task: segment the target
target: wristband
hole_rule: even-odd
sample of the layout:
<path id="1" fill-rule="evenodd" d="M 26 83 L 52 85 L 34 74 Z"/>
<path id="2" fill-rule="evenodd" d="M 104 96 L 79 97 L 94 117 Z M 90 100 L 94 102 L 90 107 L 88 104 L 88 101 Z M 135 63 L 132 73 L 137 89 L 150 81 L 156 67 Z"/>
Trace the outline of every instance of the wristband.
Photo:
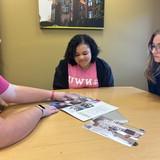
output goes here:
<path id="1" fill-rule="evenodd" d="M 41 110 L 42 114 L 41 119 L 44 115 L 44 111 L 45 107 L 40 104 L 35 107 L 39 108 Z"/>
<path id="2" fill-rule="evenodd" d="M 54 100 L 55 96 L 54 90 L 53 92 L 52 90 L 50 99 L 53 100 Z"/>

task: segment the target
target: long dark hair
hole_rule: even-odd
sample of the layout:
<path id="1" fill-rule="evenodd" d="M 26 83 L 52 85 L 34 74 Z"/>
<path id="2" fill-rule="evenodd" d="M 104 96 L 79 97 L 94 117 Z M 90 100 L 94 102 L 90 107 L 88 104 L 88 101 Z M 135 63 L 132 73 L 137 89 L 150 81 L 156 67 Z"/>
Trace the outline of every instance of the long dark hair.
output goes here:
<path id="1" fill-rule="evenodd" d="M 99 53 L 99 49 L 94 39 L 89 36 L 90 35 L 82 34 L 78 34 L 76 35 L 72 38 L 68 44 L 67 49 L 66 49 L 64 57 L 68 62 L 69 63 L 73 65 L 76 65 L 76 63 L 74 59 L 75 58 L 76 50 L 77 46 L 80 44 L 85 44 L 89 46 L 91 51 L 91 63 L 95 62 L 96 59 Z"/>
<path id="2" fill-rule="evenodd" d="M 145 75 L 148 80 L 154 83 L 156 83 L 155 81 L 155 77 L 159 75 L 160 73 L 160 63 L 155 62 L 154 59 L 153 55 L 150 48 L 151 48 L 152 43 L 153 45 L 153 38 L 154 40 L 155 36 L 160 35 L 160 30 L 157 30 L 157 31 L 153 33 L 148 43 L 148 47 L 150 55 L 149 53 L 149 62 L 145 72 Z"/>

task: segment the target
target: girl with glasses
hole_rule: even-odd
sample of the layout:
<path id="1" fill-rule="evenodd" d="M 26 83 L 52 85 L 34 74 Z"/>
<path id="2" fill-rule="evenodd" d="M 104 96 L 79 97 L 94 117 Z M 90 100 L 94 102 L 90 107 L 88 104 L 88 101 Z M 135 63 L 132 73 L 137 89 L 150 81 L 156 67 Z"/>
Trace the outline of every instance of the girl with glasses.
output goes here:
<path id="1" fill-rule="evenodd" d="M 160 30 L 155 32 L 154 32 L 151 37 L 148 44 L 148 48 L 150 55 L 149 55 L 150 57 L 148 65 L 145 74 L 146 72 L 146 76 L 148 83 L 148 88 L 149 92 L 156 94 L 160 96 Z"/>

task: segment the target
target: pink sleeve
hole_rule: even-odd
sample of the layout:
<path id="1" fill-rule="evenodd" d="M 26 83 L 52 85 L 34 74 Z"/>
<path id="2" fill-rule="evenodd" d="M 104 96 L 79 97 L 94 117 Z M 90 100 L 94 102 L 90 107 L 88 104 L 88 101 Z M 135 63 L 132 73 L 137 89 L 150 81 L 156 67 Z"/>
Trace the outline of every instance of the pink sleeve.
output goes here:
<path id="1" fill-rule="evenodd" d="M 6 80 L 1 76 L 0 77 L 0 94 L 2 94 L 6 89 L 7 91 L 8 85 L 9 87 L 9 82 Z"/>

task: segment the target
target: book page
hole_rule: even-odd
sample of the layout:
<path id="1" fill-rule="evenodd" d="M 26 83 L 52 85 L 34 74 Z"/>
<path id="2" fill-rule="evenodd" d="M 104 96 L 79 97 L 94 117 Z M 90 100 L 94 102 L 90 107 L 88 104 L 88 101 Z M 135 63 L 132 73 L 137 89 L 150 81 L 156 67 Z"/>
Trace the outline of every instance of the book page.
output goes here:
<path id="1" fill-rule="evenodd" d="M 70 114 L 83 121 L 85 121 L 101 115 L 112 111 L 118 109 L 118 108 L 109 104 L 105 103 L 101 101 L 94 102 L 90 102 L 86 101 L 85 103 L 81 103 L 81 104 L 63 108 L 62 110 Z"/>
<path id="2" fill-rule="evenodd" d="M 101 116 L 95 119 L 90 121 L 84 125 L 84 129 L 85 128 L 91 131 L 103 136 L 111 139 L 127 146 L 134 146 L 138 145 L 137 140 L 144 134 L 144 130 L 143 129 L 139 129 L 131 127 L 127 125 L 121 124 L 105 117 L 103 116 Z"/>
<path id="3" fill-rule="evenodd" d="M 51 103 L 50 105 L 52 105 L 73 116 L 80 120 L 85 121 L 94 118 L 103 114 L 108 113 L 117 109 L 118 109 L 118 107 L 111 105 L 99 100 L 90 98 L 88 97 L 81 96 L 77 96 L 77 98 L 73 100 L 69 100 L 62 102 L 60 102 L 56 101 Z"/>
<path id="4" fill-rule="evenodd" d="M 108 113 L 107 113 L 104 115 L 102 116 L 106 116 L 105 117 L 115 121 L 116 122 L 123 123 L 121 124 L 128 123 L 128 119 L 117 110 L 113 110 L 115 111 L 112 111 Z"/>

